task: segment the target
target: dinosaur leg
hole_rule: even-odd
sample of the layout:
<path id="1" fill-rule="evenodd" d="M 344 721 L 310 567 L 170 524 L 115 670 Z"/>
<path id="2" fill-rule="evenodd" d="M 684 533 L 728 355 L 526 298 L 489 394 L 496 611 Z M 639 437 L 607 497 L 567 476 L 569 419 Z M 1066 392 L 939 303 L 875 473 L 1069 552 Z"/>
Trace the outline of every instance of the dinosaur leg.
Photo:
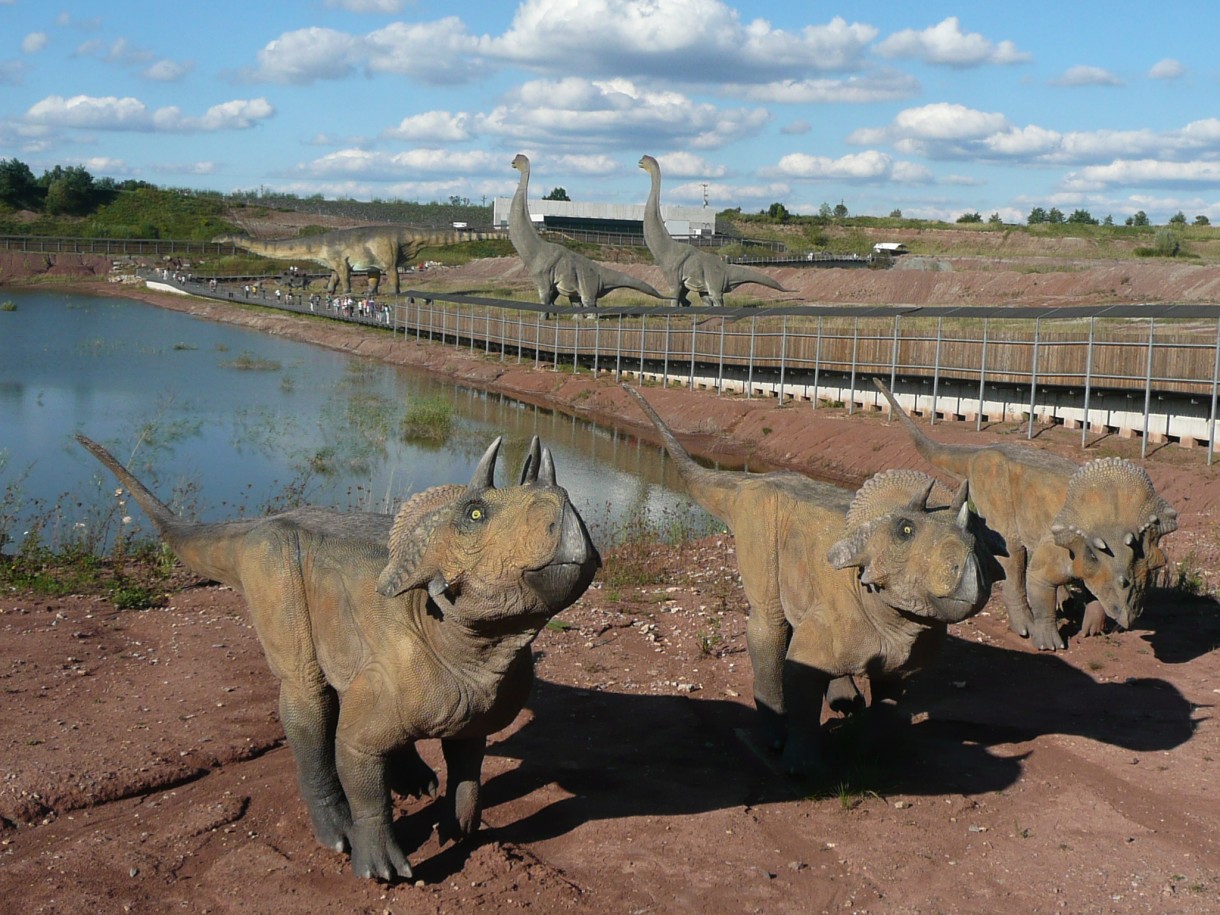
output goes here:
<path id="1" fill-rule="evenodd" d="M 369 295 L 376 295 L 379 289 L 381 280 L 381 272 L 375 268 L 370 267 L 368 273 Z"/>
<path id="2" fill-rule="evenodd" d="M 854 714 L 862 710 L 865 704 L 864 699 L 853 677 L 848 675 L 834 678 L 830 683 L 827 690 L 826 701 L 831 710 L 844 715 Z"/>
<path id="3" fill-rule="evenodd" d="M 336 271 L 341 289 L 344 294 L 351 294 L 351 270 L 350 265 L 345 261 L 341 261 Z"/>
<path id="4" fill-rule="evenodd" d="M 1027 554 L 1024 547 L 1017 545 L 1016 539 L 1005 536 L 1005 540 L 1009 545 L 1009 556 L 998 559 L 1005 573 L 1002 589 L 1002 596 L 1007 612 L 1010 631 L 1028 638 L 1033 622 L 1026 596 L 1026 570 Z"/>
<path id="5" fill-rule="evenodd" d="M 1100 601 L 1092 600 L 1087 603 L 1085 607 L 1080 634 L 1085 637 L 1094 636 L 1103 634 L 1105 630 L 1106 614 L 1103 606 Z"/>
<path id="6" fill-rule="evenodd" d="M 822 750 L 822 732 L 821 721 L 823 705 L 832 677 L 814 663 L 820 651 L 818 634 L 810 627 L 798 626 L 793 634 L 783 666 L 782 679 L 787 711 L 788 732 L 783 754 L 783 763 L 790 776 L 819 779 L 825 776 L 826 770 Z"/>
<path id="7" fill-rule="evenodd" d="M 1056 625 L 1058 583 L 1070 578 L 1070 567 L 1062 569 L 1068 552 L 1052 544 L 1043 544 L 1031 555 L 1026 572 L 1025 590 L 1031 613 L 1030 640 L 1038 650 L 1064 650 L 1066 645 Z"/>
<path id="8" fill-rule="evenodd" d="M 778 751 L 784 746 L 786 730 L 784 692 L 784 658 L 788 645 L 790 632 L 779 607 L 768 613 L 765 608 L 752 602 L 746 629 L 746 638 L 753 671 L 753 687 L 755 704 L 758 714 L 757 729 L 759 738 L 768 749 Z"/>
<path id="9" fill-rule="evenodd" d="M 390 788 L 396 793 L 403 796 L 420 797 L 427 795 L 433 798 L 437 796 L 439 785 L 436 774 L 420 757 L 413 742 L 404 748 L 391 754 L 387 768 L 387 781 Z"/>
<path id="10" fill-rule="evenodd" d="M 337 774 L 335 759 L 335 728 L 339 713 L 338 699 L 333 689 L 324 683 L 317 685 L 282 680 L 279 699 L 280 716 L 296 764 L 299 786 L 308 811 L 316 838 L 324 846 L 337 851 L 345 850 L 351 822 L 351 813 Z"/>
<path id="11" fill-rule="evenodd" d="M 367 675 L 360 675 L 346 690 L 340 712 L 335 744 L 337 772 L 351 810 L 352 824 L 348 833 L 353 871 L 358 876 L 390 881 L 397 877 L 411 878 L 412 872 L 408 860 L 393 833 L 391 794 L 387 776 L 388 752 L 379 745 L 387 730 L 387 719 L 394 720 L 394 711 L 378 705 L 377 698 L 383 691 L 380 683 L 371 682 Z"/>
<path id="12" fill-rule="evenodd" d="M 485 753 L 485 739 L 480 737 L 463 739 L 447 738 L 442 740 L 442 749 L 446 764 L 446 800 L 451 822 L 441 824 L 441 837 L 458 839 L 470 836 L 479 828 L 481 813 L 480 790 L 481 768 Z"/>

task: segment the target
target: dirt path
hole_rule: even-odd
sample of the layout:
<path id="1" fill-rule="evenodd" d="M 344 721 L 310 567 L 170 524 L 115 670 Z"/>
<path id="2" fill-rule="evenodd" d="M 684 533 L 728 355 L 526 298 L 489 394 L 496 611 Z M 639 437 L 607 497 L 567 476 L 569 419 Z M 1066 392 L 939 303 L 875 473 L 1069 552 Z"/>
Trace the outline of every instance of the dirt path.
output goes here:
<path id="1" fill-rule="evenodd" d="M 881 758 L 857 751 L 851 727 L 835 727 L 838 776 L 811 797 L 777 776 L 737 735 L 750 721 L 750 672 L 743 639 L 745 616 L 730 536 L 650 551 L 643 586 L 615 588 L 600 581 L 536 641 L 540 682 L 527 711 L 495 741 L 483 773 L 488 803 L 483 831 L 461 847 L 437 844 L 429 802 L 400 802 L 397 826 L 418 873 L 419 883 L 388 886 L 353 879 L 346 858 L 315 845 L 276 714 L 275 687 L 236 593 L 183 579 L 166 608 L 122 613 L 100 599 L 0 594 L 0 751 L 0 912 L 560 912 L 1196 912 L 1220 909 L 1220 798 L 1215 787 L 1220 738 L 1213 711 L 1220 695 L 1220 609 L 1214 600 L 1158 591 L 1136 630 L 1085 640 L 1072 635 L 1067 653 L 1041 655 L 1007 631 L 998 602 L 959 627 L 939 663 L 916 679 L 907 705 L 914 722 Z M 704 451 L 747 450 L 758 459 L 855 483 L 885 466 L 923 466 L 901 431 L 880 417 L 652 388 L 648 398 Z M 236 319 L 264 330 L 438 372 L 650 434 L 635 406 L 611 380 L 531 370 L 350 327 L 244 311 Z M 1146 461 L 1157 487 L 1181 511 L 1181 528 L 1165 543 L 1172 558 L 1217 584 L 1220 481 L 1201 453 L 1166 446 Z M 1082 459 L 1130 450 L 1133 443 L 1106 439 L 1082 455 L 1073 436 L 1046 429 L 1035 444 Z M 971 425 L 937 424 L 937 438 L 978 441 Z M 182 299 L 171 305 L 217 319 L 215 304 Z M 1023 437 L 1014 427 L 995 426 L 984 437 Z M 438 748 L 424 744 L 424 757 L 437 766 Z"/>

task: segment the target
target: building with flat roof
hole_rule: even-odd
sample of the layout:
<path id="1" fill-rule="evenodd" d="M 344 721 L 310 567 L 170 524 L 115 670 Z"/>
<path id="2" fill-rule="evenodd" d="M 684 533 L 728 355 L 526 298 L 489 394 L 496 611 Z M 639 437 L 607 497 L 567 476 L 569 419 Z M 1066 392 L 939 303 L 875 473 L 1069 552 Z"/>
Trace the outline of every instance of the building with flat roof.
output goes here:
<path id="1" fill-rule="evenodd" d="M 531 219 L 538 228 L 561 232 L 565 231 L 596 232 L 639 236 L 643 233 L 644 204 L 608 204 L 545 200 L 533 200 L 528 203 Z M 662 217 L 670 234 L 676 238 L 709 237 L 715 235 L 715 211 L 707 207 L 661 206 Z M 496 228 L 507 229 L 512 197 L 495 197 L 493 205 L 493 223 Z"/>

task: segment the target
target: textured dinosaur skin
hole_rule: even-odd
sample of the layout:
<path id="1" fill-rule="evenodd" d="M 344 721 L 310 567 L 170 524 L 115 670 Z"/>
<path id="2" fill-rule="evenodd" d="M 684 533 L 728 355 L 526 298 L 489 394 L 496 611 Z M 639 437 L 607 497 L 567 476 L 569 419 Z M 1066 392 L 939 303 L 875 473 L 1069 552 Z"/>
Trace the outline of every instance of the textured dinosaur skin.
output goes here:
<path id="1" fill-rule="evenodd" d="M 332 272 L 327 291 L 332 294 L 339 287 L 343 293 L 351 293 L 351 275 L 353 270 L 369 271 L 370 294 L 378 293 L 382 275 L 388 275 L 393 295 L 400 292 L 399 268 L 406 266 L 423 248 L 449 245 L 498 237 L 487 233 L 408 228 L 403 226 L 385 225 L 336 230 L 318 235 L 269 240 L 233 235 L 222 235 L 215 238 L 214 243 L 230 244 L 261 256 L 287 260 L 307 260 L 320 264 Z"/>
<path id="2" fill-rule="evenodd" d="M 839 697 L 852 688 L 851 676 L 869 677 L 873 709 L 898 701 L 905 675 L 930 661 L 950 624 L 981 610 L 1000 571 L 984 545 L 974 537 L 964 486 L 949 508 L 928 508 L 935 480 L 915 471 L 893 471 L 873 477 L 856 494 L 791 472 L 759 474 L 709 470 L 696 463 L 640 393 L 628 389 L 655 425 L 692 498 L 733 531 L 741 577 L 749 606 L 747 645 L 752 664 L 754 696 L 762 739 L 773 749 L 783 748 L 783 763 L 791 774 L 821 776 L 824 771 L 820 743 L 823 702 L 832 683 Z"/>
<path id="3" fill-rule="evenodd" d="M 77 437 L 129 490 L 182 562 L 195 572 L 242 592 L 271 670 L 280 682 L 280 715 L 296 764 L 299 784 L 318 842 L 339 852 L 349 847 L 355 874 L 385 880 L 413 875 L 408 860 L 393 834 L 391 793 L 437 796 L 437 778 L 415 751 L 416 740 L 440 737 L 448 783 L 441 820 L 442 836 L 464 837 L 477 830 L 480 818 L 480 773 L 486 737 L 508 725 L 523 707 L 534 676 L 530 644 L 548 619 L 573 603 L 586 590 L 601 560 L 566 492 L 556 484 L 551 455 L 534 439 L 518 486 L 495 489 L 492 480 L 500 439 L 490 446 L 469 484 L 435 487 L 406 501 L 396 516 L 304 508 L 260 519 L 208 524 L 181 521 L 97 443 Z"/>
<path id="4" fill-rule="evenodd" d="M 646 203 L 643 225 L 645 242 L 655 262 L 661 269 L 679 306 L 690 306 L 689 294 L 693 292 L 706 304 L 722 307 L 725 294 L 744 284 L 757 284 L 781 291 L 787 291 L 778 281 L 761 272 L 725 262 L 721 257 L 674 239 L 665 227 L 660 208 L 660 167 L 655 157 L 644 155 L 638 165 L 651 176 L 651 190 Z"/>
<path id="5" fill-rule="evenodd" d="M 902 408 L 882 381 L 873 379 L 923 457 L 933 465 L 970 484 L 971 500 L 989 528 L 1002 538 L 1007 556 L 1000 559 L 1006 574 L 1003 595 L 1011 631 L 1031 640 L 1039 650 L 1060 650 L 1067 647 L 1055 621 L 1061 587 L 1082 586 L 1087 591 L 1082 636 L 1102 633 L 1107 615 L 1123 628 L 1130 628 L 1143 609 L 1146 593 L 1154 572 L 1167 562 L 1158 541 L 1177 527 L 1177 512 L 1157 494 L 1144 468 L 1121 458 L 1102 458 L 1082 465 L 1032 447 L 1009 444 L 977 446 L 941 444 L 929 438 Z"/>
<path id="6" fill-rule="evenodd" d="M 595 308 L 599 299 L 613 289 L 628 288 L 659 298 L 665 297 L 647 282 L 600 264 L 564 246 L 542 239 L 530 219 L 527 200 L 530 165 L 528 157 L 518 153 L 511 165 L 520 172 L 519 183 L 510 206 L 509 221 L 509 239 L 537 287 L 540 304 L 551 307 L 560 296 L 566 296 L 573 305 L 579 300 L 582 307 Z"/>

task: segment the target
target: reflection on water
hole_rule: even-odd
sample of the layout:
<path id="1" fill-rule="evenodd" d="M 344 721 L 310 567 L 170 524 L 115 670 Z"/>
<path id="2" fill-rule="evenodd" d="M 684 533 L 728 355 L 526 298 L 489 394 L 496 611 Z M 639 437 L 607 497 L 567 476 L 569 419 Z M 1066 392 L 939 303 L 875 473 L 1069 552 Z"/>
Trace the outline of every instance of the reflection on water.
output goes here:
<path id="1" fill-rule="evenodd" d="M 416 372 L 161 309 L 137 301 L 52 292 L 13 293 L 17 309 L 0 315 L 0 491 L 18 481 L 27 512 L 45 512 L 48 505 L 112 498 L 113 482 L 71 438 L 78 430 L 106 445 L 167 501 L 205 521 L 256 514 L 299 500 L 346 509 L 389 511 L 409 492 L 469 478 L 480 455 L 496 435 L 505 436 L 498 482 L 516 481 L 530 437 L 537 433 L 555 454 L 557 474 L 603 545 L 625 517 L 642 517 L 657 525 L 706 529 L 711 521 L 679 492 L 676 471 L 658 448 L 608 428 Z M 399 429 L 410 402 L 438 396 L 450 404 L 456 421 L 444 446 L 404 441 Z"/>

